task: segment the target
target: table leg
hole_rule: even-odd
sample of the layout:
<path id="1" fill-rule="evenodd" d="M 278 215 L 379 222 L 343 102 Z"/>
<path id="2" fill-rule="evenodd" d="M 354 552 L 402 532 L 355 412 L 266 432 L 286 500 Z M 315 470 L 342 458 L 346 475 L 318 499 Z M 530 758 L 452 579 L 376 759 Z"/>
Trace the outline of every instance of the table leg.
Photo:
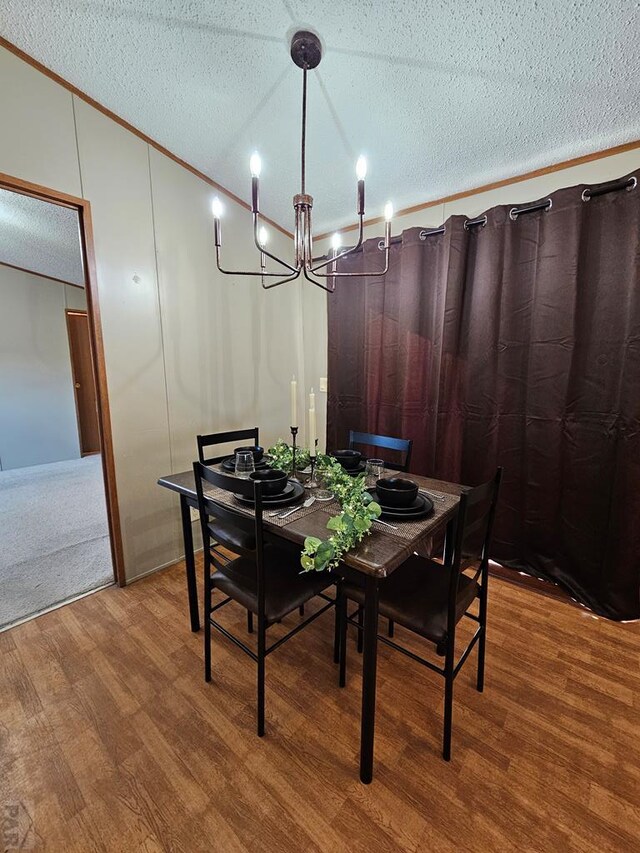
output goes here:
<path id="1" fill-rule="evenodd" d="M 187 585 L 191 626 L 192 632 L 198 632 L 200 629 L 200 624 L 198 599 L 193 539 L 192 532 L 190 510 L 189 505 L 185 496 L 181 494 L 180 499 L 180 503 L 185 560 Z"/>
<path id="2" fill-rule="evenodd" d="M 360 773 L 360 780 L 366 784 L 372 782 L 373 770 L 376 686 L 378 615 L 378 579 L 373 576 L 367 576 L 365 583 L 364 623 L 363 672 L 362 697 Z"/>

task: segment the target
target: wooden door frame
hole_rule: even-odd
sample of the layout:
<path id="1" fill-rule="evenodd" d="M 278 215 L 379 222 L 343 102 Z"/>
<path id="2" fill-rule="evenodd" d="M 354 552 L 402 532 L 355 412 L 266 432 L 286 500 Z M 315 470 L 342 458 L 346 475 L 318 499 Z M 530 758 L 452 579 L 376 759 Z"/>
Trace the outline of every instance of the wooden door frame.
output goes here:
<path id="1" fill-rule="evenodd" d="M 0 172 L 0 188 L 76 210 L 78 214 L 81 246 L 83 260 L 92 363 L 95 378 L 101 454 L 114 578 L 120 587 L 126 584 L 120 517 L 118 504 L 108 390 L 97 286 L 97 281 L 91 208 L 89 201 L 11 176 Z"/>
<path id="2" fill-rule="evenodd" d="M 76 419 L 81 457 L 93 455 L 101 451 L 93 451 L 83 452 L 82 445 L 82 420 L 80 414 L 80 408 L 78 404 L 78 396 L 76 392 L 72 346 L 71 328 L 69 319 L 70 315 L 77 316 L 86 317 L 88 326 L 89 319 L 88 310 L 72 308 L 65 308 L 65 317 L 67 334 L 69 345 L 69 350 L 71 365 L 72 380 L 74 387 L 74 400 L 76 412 Z M 97 388 L 95 376 L 93 370 L 93 358 L 91 361 L 94 390 L 97 400 Z M 91 343 L 90 344 L 90 352 L 92 352 Z"/>

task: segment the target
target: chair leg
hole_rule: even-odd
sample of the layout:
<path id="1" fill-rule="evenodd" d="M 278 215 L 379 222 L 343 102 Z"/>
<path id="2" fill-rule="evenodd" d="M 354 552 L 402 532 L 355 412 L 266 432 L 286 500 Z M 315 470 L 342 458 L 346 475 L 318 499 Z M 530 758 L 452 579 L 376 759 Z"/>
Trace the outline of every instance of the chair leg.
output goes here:
<path id="1" fill-rule="evenodd" d="M 258 655 L 257 668 L 257 733 L 259 737 L 263 737 L 265 732 L 265 660 L 266 638 L 266 629 L 263 618 L 258 615 Z"/>
<path id="2" fill-rule="evenodd" d="M 485 653 L 486 631 L 486 627 L 482 626 L 478 642 L 477 682 L 476 686 L 478 692 L 483 692 L 484 686 Z"/>
<path id="3" fill-rule="evenodd" d="M 340 621 L 339 614 L 342 595 L 342 582 L 340 579 L 336 585 L 335 601 L 334 626 L 334 663 L 339 663 L 340 659 Z"/>
<path id="4" fill-rule="evenodd" d="M 339 637 L 339 651 L 340 657 L 339 680 L 339 686 L 343 688 L 346 684 L 346 668 L 347 646 L 347 614 L 348 600 L 342 592 L 338 603 Z"/>
<path id="5" fill-rule="evenodd" d="M 205 577 L 205 594 L 204 617 L 204 653 L 205 675 L 205 682 L 211 682 L 211 624 L 210 620 L 211 616 L 211 590 L 210 586 Z"/>
<path id="6" fill-rule="evenodd" d="M 253 633 L 254 628 L 253 623 L 253 615 L 252 611 L 248 610 L 247 611 L 247 629 L 248 633 Z"/>
<path id="7" fill-rule="evenodd" d="M 482 581 L 482 585 L 480 595 L 479 620 L 480 628 L 480 634 L 478 642 L 477 682 L 477 688 L 478 692 L 483 692 L 484 686 L 485 655 L 486 639 L 487 603 L 487 577 L 485 576 Z"/>
<path id="8" fill-rule="evenodd" d="M 357 614 L 358 625 L 357 634 L 357 650 L 360 655 L 363 651 L 363 640 L 364 608 L 359 606 Z"/>
<path id="9" fill-rule="evenodd" d="M 444 709 L 443 759 L 450 762 L 451 754 L 452 724 L 453 702 L 454 672 L 454 654 L 455 640 L 452 636 L 447 643 L 447 648 L 445 666 L 445 684 Z"/>
<path id="10" fill-rule="evenodd" d="M 388 621 L 388 637 L 393 639 L 394 635 L 394 621 L 390 619 Z"/>

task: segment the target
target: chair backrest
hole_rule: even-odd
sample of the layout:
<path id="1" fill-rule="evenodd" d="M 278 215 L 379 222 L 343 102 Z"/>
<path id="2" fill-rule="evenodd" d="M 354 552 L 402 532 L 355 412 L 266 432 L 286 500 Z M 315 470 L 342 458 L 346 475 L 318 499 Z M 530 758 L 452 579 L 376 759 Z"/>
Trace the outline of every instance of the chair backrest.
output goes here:
<path id="1" fill-rule="evenodd" d="M 257 427 L 205 435 L 197 435 L 198 459 L 204 465 L 210 465 L 219 463 L 230 454 L 213 457 L 206 457 L 205 452 L 206 448 L 238 441 L 249 441 L 254 445 L 259 445 L 259 428 Z"/>
<path id="2" fill-rule="evenodd" d="M 255 559 L 260 577 L 262 571 L 264 543 L 263 536 L 263 519 L 262 484 L 257 481 L 243 479 L 214 470 L 197 461 L 193 465 L 205 556 L 205 560 L 212 559 L 217 566 L 215 555 L 211 550 L 211 539 L 236 553 Z M 221 503 L 205 493 L 205 483 L 226 491 L 254 499 L 255 518 L 246 515 L 228 505 Z"/>
<path id="3" fill-rule="evenodd" d="M 485 584 L 494 521 L 503 469 L 498 466 L 495 476 L 489 481 L 462 494 L 460 498 L 451 568 L 451 578 L 449 596 L 449 631 L 456 622 L 456 601 L 460 572 L 473 563 L 480 562 L 475 575 L 476 580 L 482 573 Z"/>
<path id="4" fill-rule="evenodd" d="M 350 430 L 349 435 L 349 449 L 353 449 L 354 444 L 383 448 L 399 452 L 402 460 L 401 463 L 385 461 L 385 467 L 397 471 L 408 472 L 411 460 L 412 446 L 413 442 L 409 439 L 404 439 L 387 436 L 372 434 Z"/>

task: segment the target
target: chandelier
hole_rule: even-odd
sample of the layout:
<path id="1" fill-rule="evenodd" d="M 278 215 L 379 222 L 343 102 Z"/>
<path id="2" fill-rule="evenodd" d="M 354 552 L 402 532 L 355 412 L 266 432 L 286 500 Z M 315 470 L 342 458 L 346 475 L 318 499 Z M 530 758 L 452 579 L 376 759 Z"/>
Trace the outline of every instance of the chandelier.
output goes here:
<path id="1" fill-rule="evenodd" d="M 268 289 L 295 280 L 302 275 L 305 279 L 329 292 L 333 292 L 337 278 L 361 276 L 382 276 L 388 271 L 391 234 L 392 205 L 389 201 L 384 208 L 385 235 L 380 248 L 384 250 L 384 269 L 368 272 L 337 272 L 337 261 L 361 248 L 363 241 L 365 206 L 365 179 L 367 167 L 365 157 L 360 157 L 356 163 L 357 194 L 358 238 L 355 245 L 350 248 L 341 250 L 341 239 L 339 233 L 333 234 L 331 251 L 327 259 L 312 259 L 312 217 L 313 197 L 306 192 L 306 124 L 307 102 L 307 72 L 319 65 L 322 55 L 322 47 L 319 37 L 314 33 L 307 31 L 297 31 L 291 39 L 290 54 L 294 62 L 303 72 L 301 140 L 301 179 L 300 192 L 293 197 L 294 219 L 293 250 L 294 259 L 292 264 L 284 260 L 267 250 L 268 231 L 261 223 L 259 205 L 259 178 L 261 170 L 261 160 L 256 152 L 250 158 L 250 168 L 252 179 L 251 208 L 253 223 L 253 239 L 260 256 L 260 271 L 237 271 L 224 269 L 221 265 L 221 217 L 224 209 L 219 198 L 213 198 L 214 235 L 217 269 L 227 275 L 260 276 L 263 289 Z M 284 268 L 276 272 L 266 270 L 267 257 Z"/>

